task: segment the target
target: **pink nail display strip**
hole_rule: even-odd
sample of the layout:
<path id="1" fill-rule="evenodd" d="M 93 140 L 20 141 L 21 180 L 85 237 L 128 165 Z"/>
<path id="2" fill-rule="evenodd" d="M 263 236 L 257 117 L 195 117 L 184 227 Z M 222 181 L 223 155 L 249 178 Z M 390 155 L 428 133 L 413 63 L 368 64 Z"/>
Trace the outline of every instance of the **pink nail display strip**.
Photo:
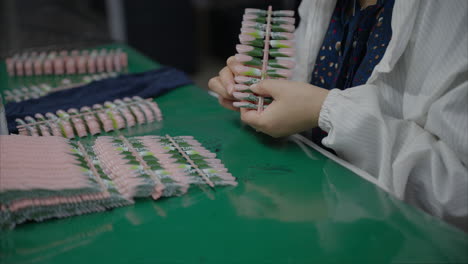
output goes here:
<path id="1" fill-rule="evenodd" d="M 35 51 L 29 53 L 25 52 L 21 54 L 15 54 L 5 60 L 9 76 L 25 76 L 58 75 L 93 74 L 97 72 L 122 72 L 128 68 L 128 54 L 120 49 L 95 49 L 93 50 L 84 50 L 80 51 L 76 50 L 69 51 L 65 50 L 59 52 L 55 51 L 43 52 L 39 53 Z"/>
<path id="2" fill-rule="evenodd" d="M 33 137 L 12 135 L 10 136 L 0 136 L 0 167 L 0 183 L 0 228 L 12 228 L 16 225 L 28 220 L 41 221 L 51 218 L 57 218 L 107 210 L 115 207 L 133 204 L 136 197 L 150 197 L 156 200 L 162 197 L 180 196 L 186 193 L 192 184 L 203 189 L 203 185 L 216 186 L 237 186 L 236 179 L 230 174 L 216 155 L 206 149 L 192 137 L 188 136 L 170 137 L 172 136 L 114 137 L 103 136 L 96 139 L 93 146 L 86 146 L 79 142 L 73 142 L 61 137 Z"/>
<path id="3" fill-rule="evenodd" d="M 131 98 L 118 99 L 111 102 L 105 102 L 104 105 L 97 104 L 91 107 L 82 107 L 79 111 L 73 108 L 66 110 L 58 110 L 55 114 L 46 112 L 45 116 L 41 114 L 36 114 L 35 118 L 28 116 L 23 119 L 16 119 L 18 131 L 20 135 L 38 136 L 62 136 L 67 138 L 84 137 L 98 134 L 102 132 L 108 132 L 135 126 L 137 124 L 144 124 L 162 121 L 162 113 L 157 104 L 151 99 L 145 99 L 135 96 Z"/>
<path id="4" fill-rule="evenodd" d="M 176 148 L 179 152 L 186 160 L 190 165 L 203 179 L 210 187 L 214 188 L 214 184 L 198 166 L 187 154 L 179 145 L 177 142 L 175 142 L 173 138 L 168 135 L 166 135 L 166 138 L 171 142 L 172 146 Z"/>
<path id="5" fill-rule="evenodd" d="M 1 168 L 0 175 L 0 228 L 12 228 L 16 225 L 28 220 L 40 221 L 50 218 L 57 218 L 99 211 L 130 204 L 133 202 L 124 198 L 118 192 L 97 168 L 99 163 L 93 160 L 82 145 L 73 143 L 63 138 L 57 137 L 0 136 L 0 164 Z"/>
<path id="6" fill-rule="evenodd" d="M 241 44 L 236 46 L 238 54 L 234 57 L 244 66 L 237 67 L 236 71 L 235 82 L 239 85 L 249 86 L 265 79 L 290 79 L 294 63 L 291 58 L 295 54 L 293 36 L 295 19 L 291 17 L 294 16 L 294 11 L 286 10 L 280 10 L 274 11 L 270 5 L 267 10 L 247 8 L 244 15 L 239 40 Z M 254 95 L 238 99 L 242 101 L 235 106 L 256 109 L 260 112 L 264 109 L 265 99 L 261 96 Z M 247 100 L 252 97 L 254 100 Z"/>
<path id="7" fill-rule="evenodd" d="M 80 87 L 89 83 L 92 81 L 97 81 L 118 76 L 116 72 L 105 73 L 86 75 L 82 76 L 80 81 L 72 83 L 69 78 L 64 78 L 59 85 L 54 85 L 47 83 L 43 83 L 26 86 L 19 88 L 8 90 L 3 91 L 4 97 L 6 102 L 19 102 L 31 99 L 36 99 L 44 96 L 50 93 Z"/>
<path id="8" fill-rule="evenodd" d="M 150 196 L 154 199 L 169 196 L 181 195 L 186 192 L 190 184 L 207 184 L 211 187 L 218 185 L 237 185 L 235 179 L 222 164 L 219 159 L 215 159 L 216 155 L 203 148 L 199 142 L 190 137 L 168 137 L 150 136 L 127 138 L 121 137 L 99 137 L 94 146 L 94 150 L 102 162 L 104 171 L 112 178 L 121 193 L 128 198 L 137 197 L 146 197 Z"/>
<path id="9" fill-rule="evenodd" d="M 189 136 L 177 137 L 146 136 L 144 139 L 146 143 L 152 145 L 152 152 L 156 155 L 164 154 L 169 155 L 173 162 L 171 167 L 184 175 L 188 177 L 190 184 L 203 185 L 207 184 L 211 186 L 208 182 L 212 182 L 213 186 L 224 185 L 229 185 L 236 186 L 237 184 L 235 179 L 226 169 L 219 159 L 216 159 L 216 155 L 204 148 L 200 143 Z"/>
<path id="10" fill-rule="evenodd" d="M 159 178 L 151 168 L 148 158 L 151 157 L 155 159 L 149 151 L 142 146 L 134 145 L 123 137 L 116 138 L 108 137 L 100 137 L 96 142 L 94 148 L 99 157 L 102 157 L 104 171 L 108 172 L 111 177 L 122 191 L 122 193 L 128 197 L 145 197 L 152 196 L 156 199 L 161 196 L 164 188 Z"/>

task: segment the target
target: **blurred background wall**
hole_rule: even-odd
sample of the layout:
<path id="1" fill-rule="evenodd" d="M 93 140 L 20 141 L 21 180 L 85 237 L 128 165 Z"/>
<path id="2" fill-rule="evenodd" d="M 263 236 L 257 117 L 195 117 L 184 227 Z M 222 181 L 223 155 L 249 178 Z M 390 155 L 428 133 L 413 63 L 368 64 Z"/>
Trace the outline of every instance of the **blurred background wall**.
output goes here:
<path id="1" fill-rule="evenodd" d="M 272 4 L 274 9 L 297 9 L 301 0 L 233 0 L 227 1 L 205 0 L 174 0 L 170 1 L 148 0 L 0 0 L 0 56 L 4 58 L 13 53 L 24 50 L 48 48 L 85 48 L 112 42 L 120 42 L 127 43 L 152 59 L 166 65 L 174 66 L 189 73 L 200 87 L 206 87 L 207 81 L 223 67 L 227 58 L 235 53 L 244 8 L 265 8 Z"/>

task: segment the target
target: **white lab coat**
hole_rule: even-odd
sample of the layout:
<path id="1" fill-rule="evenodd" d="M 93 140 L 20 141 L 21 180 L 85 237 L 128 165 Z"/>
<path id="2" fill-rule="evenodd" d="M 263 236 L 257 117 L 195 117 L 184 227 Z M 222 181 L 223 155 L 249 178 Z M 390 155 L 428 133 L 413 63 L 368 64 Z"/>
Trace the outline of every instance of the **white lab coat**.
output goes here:
<path id="1" fill-rule="evenodd" d="M 378 184 L 396 196 L 434 215 L 467 229 L 468 225 L 468 20 L 468 0 L 437 1 L 395 0 L 392 20 L 392 38 L 383 57 L 366 84 L 343 91 L 337 89 L 331 90 L 322 107 L 318 125 L 329 134 L 322 143 L 335 151 L 339 156 L 376 177 Z M 299 9 L 301 22 L 296 32 L 297 53 L 294 80 L 309 82 L 317 54 L 322 44 L 335 5 L 337 0 L 303 0 Z"/>

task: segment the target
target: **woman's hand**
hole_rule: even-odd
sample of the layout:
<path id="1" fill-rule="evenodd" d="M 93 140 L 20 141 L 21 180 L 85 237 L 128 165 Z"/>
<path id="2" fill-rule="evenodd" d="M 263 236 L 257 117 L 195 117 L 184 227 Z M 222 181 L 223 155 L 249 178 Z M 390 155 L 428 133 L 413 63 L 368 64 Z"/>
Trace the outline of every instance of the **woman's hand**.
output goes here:
<path id="1" fill-rule="evenodd" d="M 259 131 L 274 137 L 281 137 L 304 131 L 318 126 L 318 120 L 321 108 L 324 101 L 328 94 L 328 90 L 305 83 L 281 80 L 265 80 L 251 86 L 250 89 L 258 95 L 273 97 L 273 102 L 260 113 L 255 110 L 241 108 L 241 120 Z"/>
<path id="2" fill-rule="evenodd" d="M 214 77 L 209 80 L 208 85 L 209 89 L 219 95 L 218 99 L 220 104 L 224 107 L 231 110 L 239 111 L 239 108 L 233 106 L 233 102 L 237 101 L 232 95 L 234 87 L 235 82 L 234 81 L 234 76 L 237 72 L 238 68 L 244 66 L 236 60 L 234 56 L 232 56 L 227 59 L 227 66 L 222 69 L 219 73 L 219 76 Z"/>

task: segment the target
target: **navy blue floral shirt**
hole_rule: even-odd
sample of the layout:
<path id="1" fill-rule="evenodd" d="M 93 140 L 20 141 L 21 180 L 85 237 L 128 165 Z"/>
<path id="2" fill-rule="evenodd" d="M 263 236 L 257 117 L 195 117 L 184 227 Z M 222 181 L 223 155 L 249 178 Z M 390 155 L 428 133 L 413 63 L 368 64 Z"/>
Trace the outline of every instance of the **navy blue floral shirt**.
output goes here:
<path id="1" fill-rule="evenodd" d="M 366 83 L 374 68 L 381 60 L 385 52 L 392 35 L 391 22 L 394 0 L 378 0 L 376 4 L 368 7 L 362 10 L 359 4 L 359 0 L 338 0 L 329 25 L 323 44 L 317 57 L 311 80 L 311 84 L 328 89 L 338 88 L 343 90 L 352 87 Z M 353 16 L 353 4 L 355 12 Z"/>
<path id="2" fill-rule="evenodd" d="M 310 83 L 316 86 L 330 90 L 336 88 L 344 90 L 348 88 L 365 84 L 372 73 L 374 68 L 381 60 L 384 54 L 392 36 L 391 21 L 394 3 L 394 0 L 378 0 L 375 5 L 369 6 L 362 10 L 358 0 L 338 0 L 322 45 L 318 54 Z M 319 128 L 316 128 L 311 131 L 312 140 L 316 143 L 323 146 L 320 141 L 328 134 Z"/>

